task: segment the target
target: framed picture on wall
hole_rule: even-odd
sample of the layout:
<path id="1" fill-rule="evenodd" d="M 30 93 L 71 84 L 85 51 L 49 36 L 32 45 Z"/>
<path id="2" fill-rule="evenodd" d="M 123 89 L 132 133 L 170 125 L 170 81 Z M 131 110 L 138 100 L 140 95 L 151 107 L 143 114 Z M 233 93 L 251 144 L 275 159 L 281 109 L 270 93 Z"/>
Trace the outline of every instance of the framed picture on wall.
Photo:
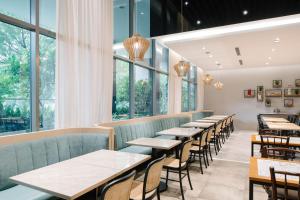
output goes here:
<path id="1" fill-rule="evenodd" d="M 293 107 L 294 106 L 294 102 L 293 99 L 284 99 L 284 107 Z"/>
<path id="2" fill-rule="evenodd" d="M 273 85 L 272 83 L 273 87 L 274 88 L 281 88 L 282 86 L 282 80 L 273 80 Z"/>
<path id="3" fill-rule="evenodd" d="M 271 107 L 271 99 L 267 98 L 265 101 L 265 106 L 267 107 Z"/>
<path id="4" fill-rule="evenodd" d="M 256 94 L 256 91 L 251 89 L 247 89 L 249 90 L 244 90 L 244 98 L 254 98 Z"/>
<path id="5" fill-rule="evenodd" d="M 259 102 L 263 102 L 264 100 L 264 87 L 262 86 L 257 86 L 257 101 Z"/>
<path id="6" fill-rule="evenodd" d="M 266 90 L 265 91 L 265 96 L 268 97 L 282 97 L 282 90 L 280 89 L 268 89 Z"/>
<path id="7" fill-rule="evenodd" d="M 295 81 L 295 85 L 296 87 L 300 87 L 300 79 L 296 79 Z"/>
<path id="8" fill-rule="evenodd" d="M 291 88 L 287 88 L 289 89 L 284 89 L 284 96 L 287 97 L 300 97 L 300 88 L 293 88 L 295 89 Z"/>

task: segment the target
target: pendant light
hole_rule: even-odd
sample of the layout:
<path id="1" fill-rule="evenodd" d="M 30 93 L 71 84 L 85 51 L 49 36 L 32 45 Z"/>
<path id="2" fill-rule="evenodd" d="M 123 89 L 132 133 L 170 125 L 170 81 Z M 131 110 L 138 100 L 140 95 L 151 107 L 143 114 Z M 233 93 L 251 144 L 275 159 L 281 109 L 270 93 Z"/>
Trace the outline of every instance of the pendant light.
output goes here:
<path id="1" fill-rule="evenodd" d="M 206 85 L 210 85 L 213 80 L 213 78 L 210 74 L 206 74 L 203 79 L 203 81 Z"/>
<path id="2" fill-rule="evenodd" d="M 131 37 L 128 38 L 123 41 L 123 45 L 128 53 L 129 55 L 129 59 L 133 61 L 144 61 L 144 56 L 148 49 L 150 45 L 150 42 L 139 34 L 138 33 L 134 33 Z M 136 32 L 137 30 L 137 14 L 133 16 L 135 16 L 135 21 L 136 23 L 134 28 Z M 136 10 L 133 12 L 137 13 Z"/>
<path id="3" fill-rule="evenodd" d="M 214 86 L 217 90 L 221 90 L 223 88 L 224 84 L 222 82 L 218 81 L 214 84 Z"/>
<path id="4" fill-rule="evenodd" d="M 181 59 L 178 63 L 174 65 L 174 68 L 177 73 L 177 74 L 179 77 L 183 77 L 186 76 L 190 69 L 190 63 Z M 181 0 L 181 32 L 183 32 L 183 0 Z"/>

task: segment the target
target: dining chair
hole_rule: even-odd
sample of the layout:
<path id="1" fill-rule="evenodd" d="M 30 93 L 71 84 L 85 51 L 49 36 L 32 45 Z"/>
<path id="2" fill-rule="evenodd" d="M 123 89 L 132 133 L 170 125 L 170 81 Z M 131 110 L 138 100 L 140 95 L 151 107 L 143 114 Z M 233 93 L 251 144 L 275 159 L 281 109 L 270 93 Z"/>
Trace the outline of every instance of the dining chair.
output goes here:
<path id="1" fill-rule="evenodd" d="M 234 127 L 235 129 L 234 125 L 233 116 L 235 115 L 231 115 L 230 128 L 232 133 L 233 131 L 234 133 Z"/>
<path id="2" fill-rule="evenodd" d="M 109 183 L 103 188 L 99 199 L 102 200 L 117 200 L 115 199 L 122 200 L 129 200 L 130 196 L 130 193 L 132 185 L 136 172 L 134 171 L 132 171 L 132 172 L 120 178 Z"/>
<path id="3" fill-rule="evenodd" d="M 214 128 L 213 136 L 210 141 L 211 142 L 209 143 L 214 145 L 215 153 L 217 156 L 218 152 L 222 146 L 221 145 L 220 136 L 221 132 L 222 122 L 221 122 L 217 124 L 215 130 Z"/>
<path id="4" fill-rule="evenodd" d="M 190 150 L 192 146 L 192 140 L 188 140 L 183 143 L 180 150 L 180 155 L 179 159 L 173 158 L 174 157 L 167 158 L 164 164 L 163 168 L 164 168 L 167 170 L 166 175 L 166 184 L 168 188 L 168 180 L 178 182 L 180 183 L 180 187 L 182 198 L 184 200 L 185 198 L 184 196 L 183 185 L 182 181 L 185 176 L 187 176 L 189 181 L 190 189 L 193 190 L 193 189 L 190 177 L 189 168 L 190 154 Z M 170 172 L 179 174 L 179 180 L 177 180 L 169 179 L 169 174 Z M 185 169 L 187 172 L 185 175 L 183 172 Z"/>
<path id="5" fill-rule="evenodd" d="M 231 124 L 231 120 L 232 116 L 229 116 L 226 120 L 225 133 L 226 131 L 226 138 L 229 138 L 231 133 L 230 124 Z"/>
<path id="6" fill-rule="evenodd" d="M 207 148 L 207 142 L 208 130 L 204 130 L 197 139 L 193 141 L 191 149 L 190 150 L 191 156 L 195 161 L 196 156 L 199 157 L 199 161 L 201 174 L 203 174 L 202 161 L 202 157 L 205 164 L 206 169 L 207 167 Z"/>
<path id="7" fill-rule="evenodd" d="M 271 167 L 270 168 L 270 173 L 272 185 L 272 195 L 271 193 L 272 200 L 276 200 L 280 199 L 287 200 L 299 200 L 300 198 L 300 173 L 293 173 L 285 171 L 278 171 L 273 169 L 275 168 Z M 290 189 L 288 186 L 288 179 L 292 179 L 298 182 L 297 187 L 297 189 Z M 280 184 L 278 180 L 277 180 L 278 176 L 281 178 Z"/>
<path id="8" fill-rule="evenodd" d="M 130 199 L 133 200 L 150 200 L 157 196 L 157 199 L 160 200 L 160 191 L 159 191 L 161 176 L 163 165 L 165 161 L 166 156 L 164 154 L 163 156 L 157 159 L 156 159 L 149 163 L 146 169 L 144 177 L 142 181 L 135 180 L 132 185 L 132 187 L 130 195 Z"/>
<path id="9" fill-rule="evenodd" d="M 264 147 L 262 150 L 262 157 L 265 158 L 277 159 L 286 160 L 291 160 L 289 161 L 298 160 L 299 162 L 300 158 L 300 151 L 298 150 L 286 148 L 268 148 Z"/>
<path id="10" fill-rule="evenodd" d="M 271 147 L 288 147 L 290 139 L 291 138 L 287 136 L 283 136 L 267 135 L 260 135 L 261 141 L 261 150 L 264 147 L 270 148 Z"/>

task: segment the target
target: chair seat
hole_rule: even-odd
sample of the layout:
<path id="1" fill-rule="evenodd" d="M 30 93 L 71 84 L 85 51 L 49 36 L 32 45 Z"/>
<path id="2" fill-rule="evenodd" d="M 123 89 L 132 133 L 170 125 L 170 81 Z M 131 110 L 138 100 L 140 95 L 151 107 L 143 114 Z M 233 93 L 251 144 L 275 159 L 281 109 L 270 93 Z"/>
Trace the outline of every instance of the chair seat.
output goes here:
<path id="1" fill-rule="evenodd" d="M 192 152 L 199 152 L 199 146 L 191 146 L 193 147 L 189 150 Z M 203 149 L 203 147 L 201 147 L 200 151 L 204 150 Z"/>
<path id="2" fill-rule="evenodd" d="M 131 188 L 130 199 L 135 200 L 142 200 L 143 192 L 143 182 L 139 181 L 134 181 Z M 153 195 L 156 191 L 155 190 L 146 194 L 146 199 Z"/>
<path id="3" fill-rule="evenodd" d="M 166 159 L 164 164 L 164 168 L 170 168 L 177 169 L 179 168 L 179 164 L 180 160 L 172 157 L 170 157 Z M 182 163 L 181 164 L 182 167 L 185 166 L 186 162 Z"/>
<path id="4" fill-rule="evenodd" d="M 59 199 L 55 197 L 54 197 L 47 193 L 42 192 L 37 190 L 31 189 L 31 188 L 19 185 L 18 185 L 11 188 L 1 191 L 0 192 L 0 199 L 7 200 L 50 200 Z"/>
<path id="5" fill-rule="evenodd" d="M 202 143 L 198 140 L 194 140 L 192 144 L 193 145 L 200 146 L 201 144 L 202 147 L 205 146 L 205 143 L 202 142 Z"/>

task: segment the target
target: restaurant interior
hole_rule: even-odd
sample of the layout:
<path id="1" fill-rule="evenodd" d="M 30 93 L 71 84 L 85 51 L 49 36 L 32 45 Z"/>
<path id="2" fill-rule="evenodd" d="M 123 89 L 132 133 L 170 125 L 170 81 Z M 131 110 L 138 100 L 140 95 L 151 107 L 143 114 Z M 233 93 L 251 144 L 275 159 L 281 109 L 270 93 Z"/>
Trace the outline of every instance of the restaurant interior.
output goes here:
<path id="1" fill-rule="evenodd" d="M 0 0 L 0 200 L 156 200 L 300 200 L 300 0 L 294 0 L 115 0 Z"/>

